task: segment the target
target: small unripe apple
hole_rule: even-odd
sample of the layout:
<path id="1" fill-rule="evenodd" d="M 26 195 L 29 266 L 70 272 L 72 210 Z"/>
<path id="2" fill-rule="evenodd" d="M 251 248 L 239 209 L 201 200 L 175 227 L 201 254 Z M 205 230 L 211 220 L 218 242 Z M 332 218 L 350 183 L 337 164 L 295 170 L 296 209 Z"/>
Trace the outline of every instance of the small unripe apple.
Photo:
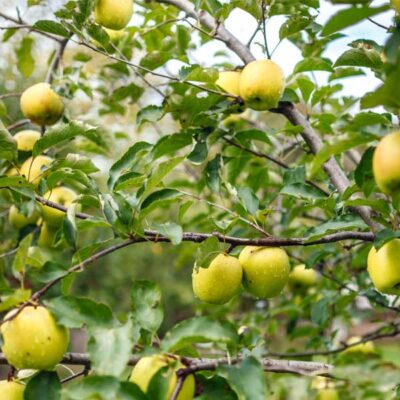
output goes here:
<path id="1" fill-rule="evenodd" d="M 294 267 L 289 276 L 289 283 L 295 286 L 311 286 L 315 285 L 318 279 L 318 274 L 314 269 L 310 268 L 306 268 L 305 264 L 301 264 Z"/>
<path id="2" fill-rule="evenodd" d="M 19 132 L 13 136 L 17 143 L 17 149 L 20 151 L 30 152 L 33 148 L 35 143 L 39 140 L 41 136 L 40 132 L 32 130 L 24 130 Z"/>
<path id="3" fill-rule="evenodd" d="M 67 349 L 69 341 L 69 333 L 66 328 L 58 325 L 52 315 L 45 307 L 39 306 L 38 307 L 28 306 L 12 319 L 4 323 L 1 327 L 1 331 L 3 338 L 3 343 L 2 350 L 9 364 L 18 369 L 27 369 L 52 370 L 61 360 Z M 4 318 L 6 319 L 14 314 L 17 311 L 13 310 Z"/>
<path id="4" fill-rule="evenodd" d="M 194 267 L 192 275 L 192 284 L 195 295 L 202 301 L 213 304 L 223 304 L 229 301 L 239 291 L 241 284 L 243 271 L 240 262 L 234 257 L 224 254 L 219 254 L 210 264 L 208 268 Z"/>
<path id="5" fill-rule="evenodd" d="M 52 163 L 53 159 L 49 157 L 40 155 L 34 158 L 30 157 L 23 163 L 20 169 L 20 174 L 26 178 L 30 182 L 37 186 L 39 182 L 42 175 L 44 169 Z"/>
<path id="6" fill-rule="evenodd" d="M 283 249 L 276 247 L 264 247 L 246 246 L 239 255 L 239 260 L 243 268 L 243 279 L 244 287 L 253 295 L 260 298 L 269 298 L 279 295 L 286 284 L 290 273 L 290 264 L 288 255 Z"/>
<path id="7" fill-rule="evenodd" d="M 51 190 L 44 195 L 44 198 L 57 204 L 66 207 L 70 206 L 75 199 L 77 198 L 77 194 L 72 190 L 66 187 L 56 187 Z M 43 218 L 49 226 L 54 227 L 60 227 L 65 216 L 65 212 L 56 209 L 52 207 L 42 205 L 42 212 Z"/>
<path id="8" fill-rule="evenodd" d="M 247 106 L 255 110 L 267 110 L 276 107 L 283 94 L 285 83 L 285 78 L 282 70 L 277 64 L 270 60 L 260 60 L 258 61 L 253 61 L 246 65 L 241 74 L 239 86 L 240 88 L 240 95 Z"/>
<path id="9" fill-rule="evenodd" d="M 159 354 L 141 358 L 134 368 L 130 377 L 130 381 L 138 385 L 141 390 L 146 393 L 149 385 L 154 375 L 163 367 L 170 367 L 168 372 L 170 376 L 169 382 L 168 393 L 165 400 L 170 399 L 177 383 L 177 376 L 175 372 L 184 366 L 171 357 Z M 177 400 L 192 400 L 195 394 L 195 381 L 193 375 L 188 375 L 185 380 L 177 398 Z"/>
<path id="10" fill-rule="evenodd" d="M 47 83 L 38 83 L 25 90 L 22 95 L 20 102 L 22 113 L 33 122 L 41 126 L 52 125 L 56 123 L 61 117 L 64 111 L 64 104 L 60 96 L 52 90 L 51 86 Z"/>
<path id="11" fill-rule="evenodd" d="M 326 388 L 318 391 L 318 393 L 316 397 L 316 400 L 339 400 L 339 396 L 337 390 L 333 388 Z"/>
<path id="12" fill-rule="evenodd" d="M 95 21 L 99 24 L 107 28 L 114 30 L 120 30 L 124 28 L 128 25 L 133 13 L 133 0 L 98 0 L 95 9 Z"/>
<path id="13" fill-rule="evenodd" d="M 2 380 L 4 381 L 0 381 L 0 400 L 24 400 L 24 395 L 25 385 L 21 383 L 14 381 L 10 381 Z"/>
<path id="14" fill-rule="evenodd" d="M 377 290 L 383 293 L 387 294 L 400 295 L 400 269 L 399 265 L 400 255 L 400 239 L 394 239 L 381 247 L 378 251 L 372 246 L 368 256 L 368 271 L 371 279 Z"/>
<path id="15" fill-rule="evenodd" d="M 385 193 L 390 194 L 396 193 L 400 187 L 400 132 L 395 132 L 384 137 L 379 143 L 373 154 L 373 172 L 375 180 L 380 190 Z"/>
<path id="16" fill-rule="evenodd" d="M 12 226 L 16 229 L 21 229 L 28 225 L 34 224 L 38 221 L 39 217 L 39 213 L 35 210 L 29 215 L 27 216 L 22 213 L 18 209 L 15 205 L 10 206 L 9 215 L 9 221 L 11 225 Z"/>
<path id="17" fill-rule="evenodd" d="M 361 343 L 350 347 L 345 350 L 345 353 L 353 353 L 351 354 L 357 353 L 361 353 L 367 355 L 373 354 L 375 351 L 375 347 L 373 342 L 372 341 L 368 341 L 368 342 Z M 358 336 L 355 336 L 348 339 L 347 344 L 349 345 L 359 342 L 362 338 Z"/>
<path id="18" fill-rule="evenodd" d="M 216 84 L 222 88 L 226 93 L 232 94 L 236 96 L 240 96 L 239 84 L 241 73 L 240 71 L 224 71 L 219 73 L 218 81 L 217 79 Z"/>

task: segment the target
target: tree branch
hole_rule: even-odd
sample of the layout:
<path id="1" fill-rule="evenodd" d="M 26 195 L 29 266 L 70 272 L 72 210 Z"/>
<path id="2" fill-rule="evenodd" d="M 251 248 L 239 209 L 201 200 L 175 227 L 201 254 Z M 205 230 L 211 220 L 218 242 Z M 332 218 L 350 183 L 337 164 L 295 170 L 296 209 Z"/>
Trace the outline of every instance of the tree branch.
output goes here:
<path id="1" fill-rule="evenodd" d="M 54 78 L 55 73 L 57 70 L 62 60 L 63 55 L 67 45 L 69 41 L 69 38 L 66 38 L 60 42 L 58 49 L 55 55 L 49 68 L 48 73 L 46 77 L 45 82 L 52 84 L 52 82 Z"/>

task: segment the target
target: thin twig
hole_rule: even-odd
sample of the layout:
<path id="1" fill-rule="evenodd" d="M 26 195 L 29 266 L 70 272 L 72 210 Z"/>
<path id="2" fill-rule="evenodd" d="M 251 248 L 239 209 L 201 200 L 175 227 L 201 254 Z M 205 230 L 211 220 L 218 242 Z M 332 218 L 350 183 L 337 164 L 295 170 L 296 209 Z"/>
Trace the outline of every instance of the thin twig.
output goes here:
<path id="1" fill-rule="evenodd" d="M 10 131 L 14 130 L 26 125 L 30 124 L 31 121 L 28 119 L 22 119 L 24 120 L 20 120 L 11 125 L 7 127 L 7 130 Z"/>

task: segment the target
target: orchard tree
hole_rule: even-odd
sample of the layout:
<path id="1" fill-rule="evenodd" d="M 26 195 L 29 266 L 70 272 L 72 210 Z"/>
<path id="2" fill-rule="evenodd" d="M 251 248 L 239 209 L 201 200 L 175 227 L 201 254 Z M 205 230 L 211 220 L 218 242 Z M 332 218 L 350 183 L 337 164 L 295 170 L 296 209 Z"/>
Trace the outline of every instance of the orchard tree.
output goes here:
<path id="1" fill-rule="evenodd" d="M 400 151 L 399 112 L 400 52 L 400 29 L 396 15 L 400 5 L 364 0 L 232 0 L 137 0 L 74 0 L 55 2 L 29 0 L 17 4 L 3 4 L 0 12 L 1 48 L 0 111 L 1 264 L 0 297 L 3 379 L 0 384 L 0 400 L 67 400 L 313 399 L 399 399 L 400 231 L 399 227 Z M 339 40 L 343 44 L 349 28 L 359 23 L 382 32 L 377 41 L 358 37 L 342 47 L 336 59 L 327 58 L 327 50 Z M 286 77 L 274 54 L 285 44 L 302 55 L 300 60 Z M 225 27 L 232 19 L 237 24 L 254 23 L 256 29 L 250 37 L 235 35 Z M 137 268 L 145 260 L 139 279 L 115 284 L 115 277 Z M 355 95 L 343 90 L 360 76 L 370 84 Z M 110 304 L 92 295 L 91 288 L 107 286 Z M 280 23 L 278 43 L 272 39 L 267 26 Z M 331 13 L 322 26 L 318 17 L 328 9 Z"/>

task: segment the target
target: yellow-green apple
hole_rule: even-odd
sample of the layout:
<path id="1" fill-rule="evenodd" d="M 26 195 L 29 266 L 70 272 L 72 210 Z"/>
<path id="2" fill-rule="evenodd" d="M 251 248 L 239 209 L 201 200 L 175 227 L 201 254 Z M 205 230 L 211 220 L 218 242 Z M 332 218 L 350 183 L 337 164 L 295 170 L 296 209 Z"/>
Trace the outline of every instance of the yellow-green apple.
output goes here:
<path id="1" fill-rule="evenodd" d="M 220 87 L 227 93 L 232 94 L 239 97 L 240 93 L 239 88 L 239 84 L 241 73 L 240 71 L 225 71 L 219 73 L 219 76 L 216 82 L 216 84 Z"/>
<path id="2" fill-rule="evenodd" d="M 15 205 L 10 206 L 9 215 L 9 221 L 11 225 L 12 226 L 16 229 L 21 229 L 27 225 L 36 224 L 39 218 L 39 214 L 36 209 L 31 212 L 28 216 L 25 215 L 20 211 L 18 209 Z"/>
<path id="3" fill-rule="evenodd" d="M 373 245 L 368 255 L 367 266 L 368 264 L 368 272 L 371 279 L 376 288 L 381 292 L 387 294 L 400 295 L 400 266 L 399 262 L 400 258 L 400 239 L 394 239 L 385 244 L 377 251 Z"/>
<path id="4" fill-rule="evenodd" d="M 367 341 L 369 342 L 365 342 L 354 345 L 350 347 L 345 350 L 345 353 L 361 353 L 367 355 L 373 354 L 375 351 L 375 347 L 373 342 L 371 341 Z M 353 336 L 346 341 L 347 345 L 351 345 L 355 343 L 358 343 L 361 339 L 361 337 L 357 336 Z"/>
<path id="5" fill-rule="evenodd" d="M 33 148 L 35 143 L 39 140 L 41 136 L 40 132 L 33 130 L 23 130 L 14 135 L 14 139 L 16 140 L 17 144 L 17 149 L 20 151 L 28 152 L 32 151 Z"/>
<path id="6" fill-rule="evenodd" d="M 21 97 L 20 104 L 22 112 L 25 116 L 33 122 L 41 126 L 52 125 L 56 123 L 61 117 L 64 111 L 64 104 L 60 96 L 52 90 L 50 84 L 46 83 L 39 83 L 30 87 L 24 91 Z"/>
<path id="7" fill-rule="evenodd" d="M 204 268 L 195 266 L 192 275 L 192 284 L 195 295 L 202 301 L 214 304 L 223 304 L 229 301 L 239 290 L 241 285 L 243 272 L 240 262 L 234 257 L 224 254 L 220 254 L 213 259 L 208 268 Z"/>
<path id="8" fill-rule="evenodd" d="M 43 173 L 44 169 L 52 163 L 53 159 L 47 156 L 40 155 L 34 158 L 30 157 L 23 163 L 20 169 L 20 174 L 26 178 L 30 182 L 37 186 Z"/>
<path id="9" fill-rule="evenodd" d="M 400 132 L 395 132 L 386 136 L 380 141 L 373 154 L 373 172 L 375 180 L 380 190 L 385 193 L 390 194 L 396 193 L 400 187 Z"/>
<path id="10" fill-rule="evenodd" d="M 400 13 L 400 0 L 391 0 L 391 4 L 392 2 L 393 8 L 397 11 L 395 12 Z"/>
<path id="11" fill-rule="evenodd" d="M 141 358 L 134 368 L 130 377 L 130 381 L 138 385 L 142 391 L 146 393 L 149 385 L 153 377 L 161 368 L 168 367 L 168 371 L 166 372 L 166 376 L 169 380 L 168 393 L 165 399 L 166 400 L 170 399 L 177 383 L 177 378 L 176 371 L 183 367 L 183 365 L 173 358 L 169 356 L 161 354 Z M 195 381 L 193 375 L 188 375 L 185 380 L 177 398 L 177 400 L 192 400 L 195 393 Z"/>
<path id="12" fill-rule="evenodd" d="M 324 389 L 320 389 L 317 394 L 316 399 L 317 400 L 339 400 L 339 395 L 336 389 L 332 388 L 326 388 Z"/>
<path id="13" fill-rule="evenodd" d="M 318 274 L 314 269 L 310 268 L 306 268 L 305 264 L 301 264 L 295 266 L 290 273 L 289 278 L 289 283 L 294 286 L 311 286 L 315 285 L 318 279 Z"/>
<path id="14" fill-rule="evenodd" d="M 62 187 L 57 187 L 46 193 L 44 196 L 45 199 L 55 203 L 62 206 L 67 207 L 71 205 L 73 201 L 77 198 L 77 194 L 72 190 L 66 187 L 60 186 Z M 49 206 L 42 205 L 42 212 L 43 218 L 49 226 L 53 227 L 57 227 L 61 226 L 63 220 L 66 212 L 61 211 Z"/>
<path id="15" fill-rule="evenodd" d="M 44 306 L 27 306 L 12 319 L 3 323 L 1 327 L 1 331 L 3 338 L 3 343 L 2 350 L 9 364 L 18 369 L 27 369 L 52 370 L 61 360 L 67 349 L 69 341 L 69 331 L 64 327 L 58 325 L 52 314 Z M 14 315 L 17 311 L 13 310 L 4 318 L 6 319 Z"/>
<path id="16" fill-rule="evenodd" d="M 42 223 L 40 229 L 40 233 L 38 238 L 38 242 L 37 242 L 39 246 L 44 247 L 50 248 L 53 247 L 56 234 L 58 228 L 54 228 L 49 226 L 45 223 Z"/>
<path id="17" fill-rule="evenodd" d="M 114 30 L 120 30 L 126 27 L 131 19 L 133 12 L 133 0 L 120 0 L 116 1 L 112 0 L 98 0 L 95 9 L 95 21 L 99 24 L 107 28 Z"/>
<path id="18" fill-rule="evenodd" d="M 270 60 L 256 60 L 246 65 L 241 74 L 239 83 L 240 95 L 248 107 L 257 110 L 267 110 L 276 107 L 283 93 L 285 85 L 285 78 L 282 69 L 274 62 Z"/>
<path id="19" fill-rule="evenodd" d="M 10 381 L 2 380 L 4 381 L 0 381 L 0 400 L 24 400 L 24 397 L 25 385 L 19 382 L 15 381 Z"/>
<path id="20" fill-rule="evenodd" d="M 246 246 L 239 255 L 239 260 L 243 268 L 243 280 L 244 286 L 250 293 L 259 298 L 270 298 L 278 295 L 287 283 L 290 271 L 290 264 L 288 255 L 283 249 L 276 247 L 264 247 Z"/>

